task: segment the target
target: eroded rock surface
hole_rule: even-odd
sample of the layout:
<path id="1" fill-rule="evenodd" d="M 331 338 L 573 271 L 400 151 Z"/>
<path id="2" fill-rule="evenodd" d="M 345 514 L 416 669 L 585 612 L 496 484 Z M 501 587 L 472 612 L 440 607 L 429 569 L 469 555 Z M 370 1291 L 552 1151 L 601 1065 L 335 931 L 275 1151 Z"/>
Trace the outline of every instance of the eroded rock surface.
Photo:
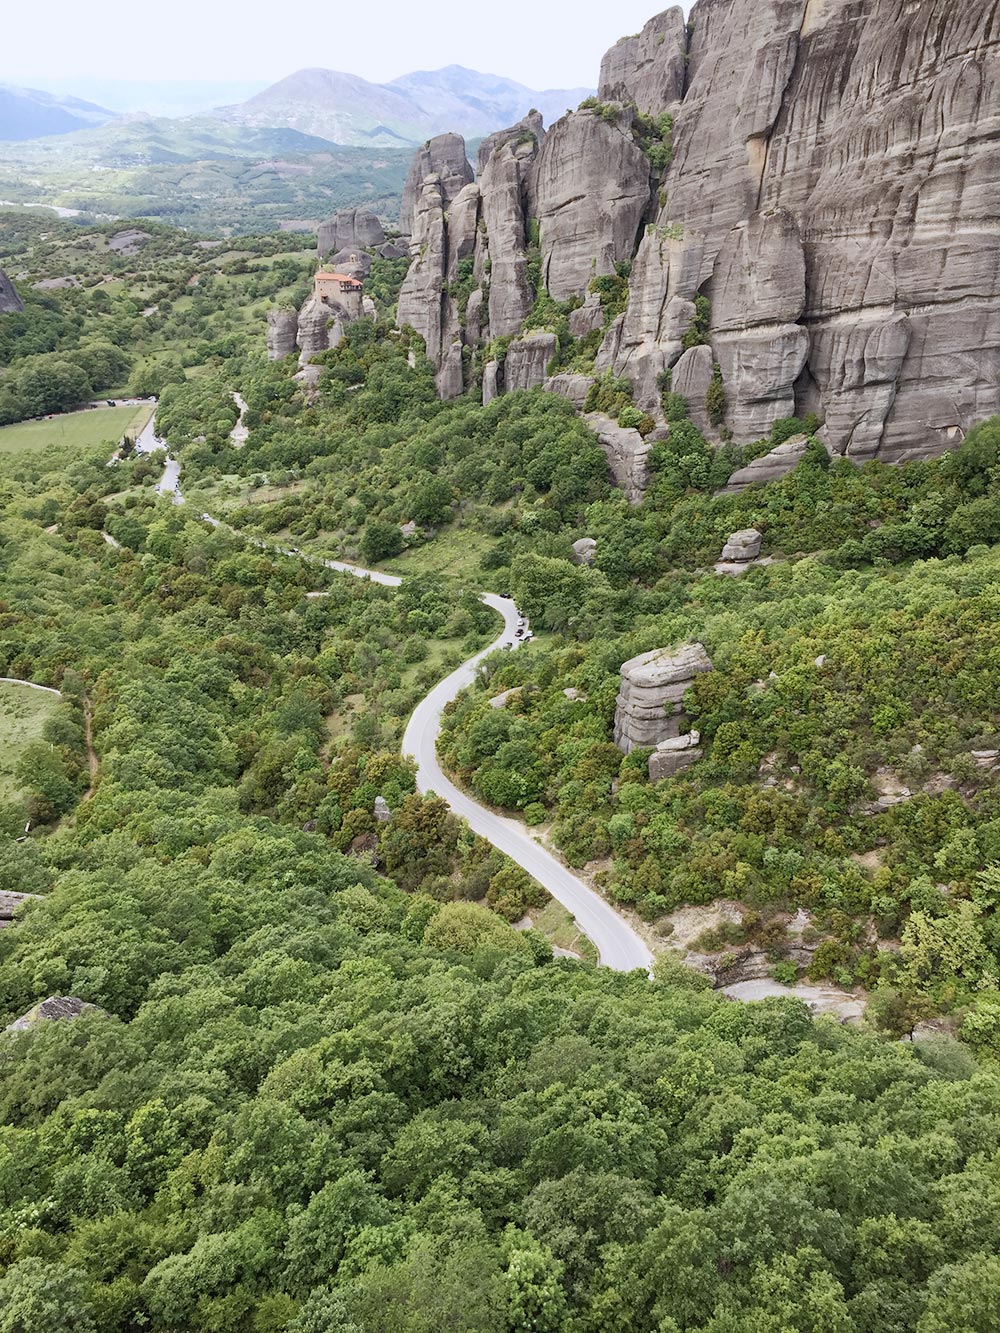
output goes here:
<path id="1" fill-rule="evenodd" d="M 534 331 L 511 343 L 508 347 L 505 364 L 505 386 L 507 391 L 526 390 L 541 386 L 545 380 L 547 366 L 554 356 L 558 346 L 556 334 Z"/>
<path id="2" fill-rule="evenodd" d="M 267 314 L 267 332 L 266 339 L 268 360 L 282 360 L 297 349 L 298 327 L 298 313 L 292 308 L 272 308 Z"/>
<path id="3" fill-rule="evenodd" d="M 616 483 L 625 493 L 630 504 L 638 504 L 649 482 L 648 456 L 653 444 L 651 439 L 645 438 L 635 429 L 621 426 L 613 419 L 602 413 L 587 413 L 584 419 L 596 435 L 599 443 L 608 461 L 609 468 Z"/>
<path id="4" fill-rule="evenodd" d="M 687 719 L 683 709 L 684 694 L 698 675 L 713 670 L 713 665 L 702 643 L 690 643 L 677 648 L 655 649 L 625 662 L 621 668 L 621 684 L 616 706 L 614 729 L 614 742 L 626 755 L 636 748 L 657 747 L 663 742 L 679 737 L 687 730 Z"/>
<path id="5" fill-rule="evenodd" d="M 40 1022 L 74 1019 L 85 1013 L 105 1013 L 100 1007 L 74 997 L 51 996 L 37 1004 L 30 1010 L 7 1026 L 7 1031 L 25 1031 Z"/>
<path id="6" fill-rule="evenodd" d="M 400 228 L 406 234 L 413 234 L 415 227 L 415 215 L 425 180 L 430 176 L 438 176 L 443 201 L 447 206 L 474 177 L 474 171 L 467 157 L 465 141 L 461 135 L 449 133 L 437 136 L 428 141 L 416 154 L 404 185 L 401 205 Z"/>
<path id="7" fill-rule="evenodd" d="M 13 313 L 20 313 L 24 308 L 24 304 L 6 273 L 0 268 L 0 314 Z"/>
<path id="8" fill-rule="evenodd" d="M 686 65 L 687 32 L 684 13 L 678 5 L 652 18 L 637 36 L 624 37 L 606 53 L 601 65 L 598 97 L 603 102 L 616 102 L 635 105 L 640 112 L 656 116 L 673 107 L 683 97 Z"/>
<path id="9" fill-rule="evenodd" d="M 367 207 L 342 209 L 319 227 L 317 252 L 321 259 L 342 250 L 355 251 L 382 246 L 386 240 L 383 226 L 377 215 Z"/>
<path id="10" fill-rule="evenodd" d="M 731 534 L 720 555 L 720 560 L 724 562 L 749 562 L 754 560 L 759 556 L 764 535 L 756 529 L 744 529 Z"/>
<path id="11" fill-rule="evenodd" d="M 809 441 L 806 435 L 796 435 L 759 458 L 753 460 L 745 467 L 734 472 L 720 494 L 737 494 L 754 485 L 761 485 L 785 476 L 793 470 L 805 455 Z"/>

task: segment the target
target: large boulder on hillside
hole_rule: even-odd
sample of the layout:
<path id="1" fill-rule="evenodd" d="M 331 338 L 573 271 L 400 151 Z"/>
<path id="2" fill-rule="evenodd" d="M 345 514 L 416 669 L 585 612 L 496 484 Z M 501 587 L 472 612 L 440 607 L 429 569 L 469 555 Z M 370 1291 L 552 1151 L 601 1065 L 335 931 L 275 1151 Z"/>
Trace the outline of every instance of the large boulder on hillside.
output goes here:
<path id="1" fill-rule="evenodd" d="M 802 434 L 793 437 L 731 474 L 727 484 L 718 494 L 739 494 L 750 486 L 763 485 L 786 476 L 795 468 L 805 455 L 809 442 L 809 436 Z"/>
<path id="2" fill-rule="evenodd" d="M 275 308 L 268 311 L 266 340 L 268 360 L 281 360 L 296 350 L 298 345 L 298 313 L 292 308 Z"/>
<path id="3" fill-rule="evenodd" d="M 35 1005 L 30 1010 L 7 1026 L 6 1031 L 11 1032 L 25 1031 L 41 1022 L 71 1020 L 87 1013 L 106 1013 L 100 1007 L 75 997 L 51 996 Z"/>
<path id="4" fill-rule="evenodd" d="M 679 737 L 688 729 L 683 707 L 683 696 L 697 676 L 714 668 L 702 643 L 690 643 L 677 648 L 654 649 L 625 662 L 620 669 L 621 684 L 616 706 L 614 729 L 614 742 L 626 755 L 636 748 L 657 747 L 663 742 Z"/>

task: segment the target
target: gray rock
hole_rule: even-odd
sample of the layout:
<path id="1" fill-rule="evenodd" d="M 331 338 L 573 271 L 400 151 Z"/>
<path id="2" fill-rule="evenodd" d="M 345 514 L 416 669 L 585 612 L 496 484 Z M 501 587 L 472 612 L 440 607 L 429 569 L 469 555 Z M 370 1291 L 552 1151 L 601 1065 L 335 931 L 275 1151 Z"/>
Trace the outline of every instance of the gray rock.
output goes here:
<path id="1" fill-rule="evenodd" d="M 590 565 L 593 561 L 596 552 L 597 542 L 594 538 L 584 537 L 579 539 L 572 544 L 573 562 L 580 565 Z"/>
<path id="2" fill-rule="evenodd" d="M 827 416 L 825 437 L 833 451 L 860 458 L 930 456 L 957 445 L 974 422 L 1000 410 L 1000 383 L 994 369 L 1000 340 L 1000 264 L 995 202 L 1000 166 L 993 134 L 1000 108 L 1000 82 L 994 77 L 1000 12 L 975 0 L 932 0 L 903 7 L 894 0 L 789 0 L 764 6 L 753 0 L 700 0 L 693 12 L 687 88 L 675 122 L 674 158 L 665 178 L 662 217 L 704 232 L 708 262 L 719 257 L 734 226 L 783 209 L 797 224 L 803 245 L 805 300 L 802 316 L 809 330 L 806 369 L 796 388 L 800 404 Z M 773 265 L 753 281 L 766 304 L 781 304 L 790 276 Z M 779 313 L 777 323 L 799 322 Z"/>
<path id="3" fill-rule="evenodd" d="M 713 670 L 713 665 L 703 645 L 691 642 L 676 649 L 655 649 L 625 662 L 621 668 L 621 684 L 616 707 L 614 730 L 614 742 L 626 755 L 636 748 L 657 747 L 663 742 L 680 736 L 686 729 L 687 720 L 683 708 L 683 697 L 697 675 Z"/>
<path id="4" fill-rule="evenodd" d="M 459 261 L 473 255 L 475 248 L 480 207 L 480 190 L 478 184 L 470 183 L 461 190 L 449 207 L 446 214 L 448 250 L 447 278 L 449 282 L 457 281 Z"/>
<path id="5" fill-rule="evenodd" d="M 40 1002 L 19 1018 L 7 1026 L 7 1031 L 24 1031 L 43 1021 L 73 1020 L 85 1013 L 106 1013 L 99 1007 L 75 997 L 52 996 Z"/>
<path id="6" fill-rule="evenodd" d="M 375 798 L 374 805 L 374 817 L 378 823 L 389 823 L 392 818 L 392 813 L 386 799 L 380 795 Z"/>
<path id="7" fill-rule="evenodd" d="M 19 313 L 24 309 L 23 299 L 19 296 L 6 272 L 0 269 L 0 314 Z"/>
<path id="8" fill-rule="evenodd" d="M 364 251 L 356 248 L 345 248 L 330 257 L 328 264 L 330 268 L 362 281 L 370 275 L 372 266 L 372 257 Z"/>
<path id="9" fill-rule="evenodd" d="M 532 331 L 508 345 L 505 363 L 505 387 L 507 392 L 532 389 L 542 385 L 546 377 L 546 368 L 556 354 L 558 342 L 555 334 L 541 331 Z"/>
<path id="10" fill-rule="evenodd" d="M 673 367 L 671 387 L 672 391 L 682 396 L 686 401 L 690 419 L 705 436 L 713 432 L 706 408 L 706 397 L 713 378 L 714 358 L 711 346 L 699 345 L 684 351 Z"/>
<path id="11" fill-rule="evenodd" d="M 612 124 L 594 110 L 579 111 L 563 118 L 551 128 L 538 156 L 533 175 L 533 191 L 540 232 L 543 283 L 557 301 L 584 294 L 593 276 L 613 273 L 616 262 L 632 260 L 640 225 L 650 203 L 650 162 L 632 139 L 631 111 L 624 109 Z M 496 261 L 491 232 L 491 257 Z"/>
<path id="12" fill-rule="evenodd" d="M 762 485 L 781 478 L 794 470 L 805 454 L 809 441 L 806 435 L 797 435 L 732 474 L 727 484 L 718 494 L 737 494 L 754 485 Z"/>
<path id="13" fill-rule="evenodd" d="M 342 209 L 319 227 L 317 252 L 321 259 L 342 250 L 357 251 L 383 246 L 386 239 L 383 227 L 377 215 L 370 209 L 363 207 Z"/>
<path id="14" fill-rule="evenodd" d="M 409 246 L 403 243 L 394 241 L 387 242 L 377 247 L 376 253 L 383 259 L 392 260 L 404 258 L 408 258 L 410 253 Z"/>
<path id="15" fill-rule="evenodd" d="M 545 381 L 545 389 L 555 393 L 571 402 L 578 410 L 582 410 L 593 382 L 593 378 L 582 374 L 568 372 L 561 372 Z"/>
<path id="16" fill-rule="evenodd" d="M 687 35 L 684 13 L 679 6 L 667 10 L 650 20 L 639 35 L 623 38 L 605 55 L 601 65 L 598 97 L 603 102 L 616 102 L 633 105 L 641 112 L 655 116 L 673 107 L 683 97 L 686 67 Z"/>
<path id="17" fill-rule="evenodd" d="M 601 330 L 604 326 L 605 314 L 597 293 L 587 293 L 583 305 L 570 313 L 569 318 L 569 329 L 573 337 L 582 338 L 593 332 Z"/>
<path id="18" fill-rule="evenodd" d="M 720 555 L 720 560 L 724 562 L 749 562 L 754 560 L 759 556 L 764 534 L 753 528 L 738 531 L 731 534 Z"/>
<path id="19" fill-rule="evenodd" d="M 628 306 L 623 320 L 603 351 L 616 375 L 629 377 L 633 385 L 636 403 L 648 411 L 659 411 L 661 393 L 656 383 L 660 373 L 674 364 L 682 354 L 682 341 L 695 315 L 694 301 L 700 282 L 704 240 L 700 233 L 661 224 L 646 228 L 633 265 Z"/>
<path id="20" fill-rule="evenodd" d="M 485 407 L 500 394 L 501 390 L 500 376 L 501 372 L 500 362 L 491 359 L 485 366 L 483 372 L 482 400 Z"/>
<path id="21" fill-rule="evenodd" d="M 430 176 L 438 177 L 444 206 L 450 205 L 464 187 L 474 179 L 473 169 L 467 158 L 465 142 L 461 135 L 448 133 L 432 138 L 417 151 L 405 182 L 401 205 L 400 230 L 413 236 L 416 228 L 416 213 L 424 182 Z"/>
<path id="22" fill-rule="evenodd" d="M 515 125 L 506 129 L 494 132 L 483 139 L 478 150 L 477 161 L 478 174 L 482 176 L 494 152 L 508 143 L 517 145 L 529 141 L 529 136 L 534 138 L 536 148 L 540 148 L 544 140 L 545 134 L 543 118 L 538 111 L 533 110 Z"/>
<path id="23" fill-rule="evenodd" d="M 108 250 L 124 256 L 132 256 L 137 254 L 151 238 L 150 234 L 138 229 L 131 228 L 116 233 L 108 240 Z"/>
<path id="24" fill-rule="evenodd" d="M 809 351 L 809 333 L 800 324 L 786 324 L 755 329 L 748 332 L 721 336 L 713 340 L 715 355 L 720 366 L 728 401 L 727 419 L 737 443 L 746 443 L 765 438 L 776 421 L 795 415 L 795 385 L 806 364 Z"/>
<path id="25" fill-rule="evenodd" d="M 444 210 L 445 198 L 441 182 L 437 176 L 429 176 L 424 183 L 413 214 L 412 262 L 400 292 L 397 308 L 397 321 L 400 327 L 409 325 L 424 339 L 427 356 L 438 366 L 442 348 L 442 301 L 447 261 L 447 243 Z"/>
<path id="26" fill-rule="evenodd" d="M 5 929 L 13 924 L 16 912 L 25 902 L 39 899 L 41 895 L 26 893 L 21 893 L 9 891 L 0 891 L 0 929 Z"/>
<path id="27" fill-rule="evenodd" d="M 700 735 L 696 730 L 668 739 L 659 743 L 649 759 L 648 770 L 650 781 L 655 782 L 675 775 L 688 767 L 702 757 L 703 752 L 700 746 Z"/>
<path id="28" fill-rule="evenodd" d="M 297 323 L 297 340 L 300 351 L 300 360 L 304 362 L 311 357 L 336 346 L 342 336 L 343 322 L 337 318 L 333 311 L 319 296 L 314 294 L 305 303 L 299 313 Z"/>
<path id="29" fill-rule="evenodd" d="M 625 493 L 630 504 L 639 504 L 649 483 L 648 455 L 654 441 L 650 438 L 644 439 L 636 429 L 619 426 L 617 422 L 601 413 L 587 413 L 584 419 L 597 436 L 598 441 L 608 460 L 609 468 L 616 483 Z"/>
<path id="30" fill-rule="evenodd" d="M 490 334 L 493 338 L 510 336 L 520 330 L 534 303 L 534 293 L 528 280 L 527 260 L 528 178 L 535 155 L 533 145 L 507 143 L 493 153 L 481 179 L 482 215 L 488 239 L 490 274 L 488 306 Z"/>
<path id="31" fill-rule="evenodd" d="M 298 327 L 298 314 L 294 309 L 284 308 L 272 308 L 267 314 L 267 354 L 269 360 L 282 360 L 297 349 Z"/>

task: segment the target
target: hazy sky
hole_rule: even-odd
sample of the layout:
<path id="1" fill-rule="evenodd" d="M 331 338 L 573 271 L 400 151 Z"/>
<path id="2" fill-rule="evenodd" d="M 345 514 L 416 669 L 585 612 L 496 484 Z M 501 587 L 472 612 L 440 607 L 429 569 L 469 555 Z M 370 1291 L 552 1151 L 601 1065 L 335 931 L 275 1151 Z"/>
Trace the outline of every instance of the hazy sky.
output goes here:
<path id="1" fill-rule="evenodd" d="M 470 0 L 380 0 L 374 4 L 334 4 L 327 0 L 294 0 L 291 4 L 266 0 L 170 0 L 144 4 L 133 0 L 49 0 L 48 4 L 18 2 L 8 7 L 0 56 L 0 81 L 29 85 L 77 77 L 272 81 L 306 65 L 347 71 L 381 83 L 415 69 L 431 69 L 454 63 L 514 78 L 536 89 L 596 85 L 600 56 L 619 37 L 637 30 L 664 5 L 652 0 L 506 0 L 498 6 Z"/>

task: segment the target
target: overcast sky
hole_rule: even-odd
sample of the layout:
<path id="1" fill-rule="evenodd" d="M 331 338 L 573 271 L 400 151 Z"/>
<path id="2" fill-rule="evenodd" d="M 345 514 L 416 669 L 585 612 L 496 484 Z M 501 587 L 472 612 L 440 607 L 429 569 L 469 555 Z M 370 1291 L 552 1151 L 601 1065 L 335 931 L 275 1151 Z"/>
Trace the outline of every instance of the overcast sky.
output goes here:
<path id="1" fill-rule="evenodd" d="M 636 31 L 661 8 L 654 0 L 506 0 L 496 5 L 468 0 L 383 0 L 373 4 L 335 4 L 328 0 L 295 0 L 290 5 L 267 0 L 170 0 L 144 4 L 133 0 L 51 0 L 46 4 L 17 2 L 7 7 L 0 61 L 0 81 L 25 85 L 75 78 L 241 80 L 273 81 L 304 66 L 320 66 L 354 73 L 380 83 L 416 69 L 432 69 L 453 63 L 513 78 L 537 90 L 596 85 L 600 56 L 618 37 Z"/>

